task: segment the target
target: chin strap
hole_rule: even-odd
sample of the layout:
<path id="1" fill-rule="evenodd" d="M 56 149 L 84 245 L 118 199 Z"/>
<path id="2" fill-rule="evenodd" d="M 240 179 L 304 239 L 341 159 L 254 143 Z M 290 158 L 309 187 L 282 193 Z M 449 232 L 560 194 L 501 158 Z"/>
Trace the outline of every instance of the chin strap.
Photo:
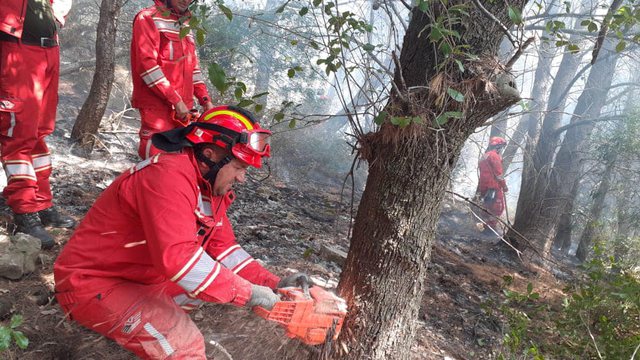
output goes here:
<path id="1" fill-rule="evenodd" d="M 213 186 L 218 173 L 221 168 L 233 160 L 232 156 L 228 155 L 219 162 L 215 162 L 209 159 L 202 154 L 200 151 L 196 156 L 197 160 L 205 163 L 209 167 L 209 171 L 205 174 L 203 174 L 204 179 L 206 180 Z"/>

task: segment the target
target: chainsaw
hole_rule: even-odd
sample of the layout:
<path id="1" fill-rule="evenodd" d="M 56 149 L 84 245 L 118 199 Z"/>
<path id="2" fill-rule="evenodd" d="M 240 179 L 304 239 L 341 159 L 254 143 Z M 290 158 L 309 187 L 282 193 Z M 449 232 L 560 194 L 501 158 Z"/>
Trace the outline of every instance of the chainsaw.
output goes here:
<path id="1" fill-rule="evenodd" d="M 184 127 L 188 126 L 191 122 L 197 121 L 200 116 L 200 114 L 197 109 L 191 109 L 186 115 L 184 118 L 180 119 L 181 118 L 176 117 L 176 113 L 175 110 L 172 110 L 171 115 L 171 117 L 173 121 L 178 123 L 180 126 Z"/>
<path id="2" fill-rule="evenodd" d="M 285 328 L 286 335 L 291 338 L 296 338 L 308 345 L 317 345 L 325 343 L 329 339 L 337 339 L 347 312 L 347 306 L 345 301 L 336 295 L 317 286 L 309 288 L 308 285 L 301 288 L 293 287 L 276 289 L 282 300 L 277 302 L 270 311 L 258 306 L 252 310 L 265 319 L 279 323 Z"/>

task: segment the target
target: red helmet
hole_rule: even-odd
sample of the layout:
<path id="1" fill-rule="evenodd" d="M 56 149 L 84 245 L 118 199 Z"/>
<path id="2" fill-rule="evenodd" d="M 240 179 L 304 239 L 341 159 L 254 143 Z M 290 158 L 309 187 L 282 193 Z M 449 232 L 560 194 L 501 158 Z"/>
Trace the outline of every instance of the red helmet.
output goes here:
<path id="1" fill-rule="evenodd" d="M 505 139 L 501 137 L 491 137 L 489 143 L 490 146 L 506 145 L 507 143 Z"/>
<path id="2" fill-rule="evenodd" d="M 270 157 L 270 151 L 269 139 L 272 133 L 268 130 L 261 128 L 249 111 L 235 106 L 218 106 L 202 114 L 191 129 L 186 135 L 186 139 L 193 144 L 206 143 L 211 143 L 221 148 L 229 150 L 238 159 L 257 168 L 261 168 L 263 156 Z"/>

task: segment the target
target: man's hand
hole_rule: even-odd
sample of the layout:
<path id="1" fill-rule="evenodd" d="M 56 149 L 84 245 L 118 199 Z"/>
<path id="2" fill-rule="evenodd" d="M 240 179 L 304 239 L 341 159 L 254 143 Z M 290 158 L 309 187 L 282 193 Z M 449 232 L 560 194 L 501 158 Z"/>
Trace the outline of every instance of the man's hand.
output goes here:
<path id="1" fill-rule="evenodd" d="M 282 278 L 277 285 L 277 288 L 294 287 L 299 287 L 301 288 L 309 284 L 310 280 L 308 276 L 304 273 L 297 273 Z"/>
<path id="2" fill-rule="evenodd" d="M 204 112 L 211 110 L 214 106 L 214 104 L 210 101 L 206 103 L 203 107 Z"/>
<path id="3" fill-rule="evenodd" d="M 503 186 L 503 192 L 506 193 L 508 192 L 508 188 L 506 184 Z"/>
<path id="4" fill-rule="evenodd" d="M 264 308 L 268 310 L 272 309 L 276 302 L 280 301 L 279 296 L 275 294 L 271 288 L 263 286 L 257 285 L 252 285 L 252 290 L 251 297 L 245 306 L 252 308 L 255 306 L 259 306 Z"/>
<path id="5" fill-rule="evenodd" d="M 179 101 L 174 107 L 175 107 L 175 116 L 179 119 L 183 119 L 189 114 L 189 110 L 186 105 L 183 101 Z"/>

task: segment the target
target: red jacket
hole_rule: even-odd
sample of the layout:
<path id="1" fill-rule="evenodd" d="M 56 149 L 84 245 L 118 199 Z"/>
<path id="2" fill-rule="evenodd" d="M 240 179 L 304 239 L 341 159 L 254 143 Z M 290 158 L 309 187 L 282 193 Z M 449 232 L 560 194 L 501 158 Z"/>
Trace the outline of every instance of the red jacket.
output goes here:
<path id="1" fill-rule="evenodd" d="M 209 101 L 209 97 L 200 68 L 193 36 L 190 33 L 180 39 L 181 22 L 188 25 L 190 13 L 182 17 L 169 11 L 160 0 L 156 0 L 156 5 L 142 10 L 136 15 L 133 24 L 133 32 L 131 46 L 131 69 L 133 80 L 133 89 L 132 102 L 133 106 L 138 108 L 153 107 L 164 107 L 177 104 L 182 99 L 188 108 L 192 108 L 194 92 L 202 106 Z"/>
<path id="2" fill-rule="evenodd" d="M 491 150 L 484 153 L 479 162 L 480 177 L 478 187 L 478 192 L 484 193 L 489 189 L 502 190 L 507 186 L 503 177 L 502 156 L 495 150 Z"/>
<path id="3" fill-rule="evenodd" d="M 0 3 L 0 30 L 8 34 L 18 38 L 22 38 L 24 19 L 28 0 L 2 0 Z M 54 16 L 60 25 L 64 25 L 65 17 L 71 8 L 72 0 L 50 0 Z"/>
<path id="4" fill-rule="evenodd" d="M 251 283 L 275 288 L 280 279 L 265 269 L 237 244 L 226 211 L 235 196 L 232 192 L 222 197 L 211 197 L 211 187 L 201 176 L 191 150 L 180 154 L 159 154 L 138 164 L 118 177 L 101 195 L 89 211 L 53 265 L 57 293 L 71 292 L 79 296 L 104 291 L 116 284 L 125 281 L 146 284 L 157 284 L 170 281 L 178 285 L 189 297 L 210 302 L 244 305 L 251 294 Z"/>

